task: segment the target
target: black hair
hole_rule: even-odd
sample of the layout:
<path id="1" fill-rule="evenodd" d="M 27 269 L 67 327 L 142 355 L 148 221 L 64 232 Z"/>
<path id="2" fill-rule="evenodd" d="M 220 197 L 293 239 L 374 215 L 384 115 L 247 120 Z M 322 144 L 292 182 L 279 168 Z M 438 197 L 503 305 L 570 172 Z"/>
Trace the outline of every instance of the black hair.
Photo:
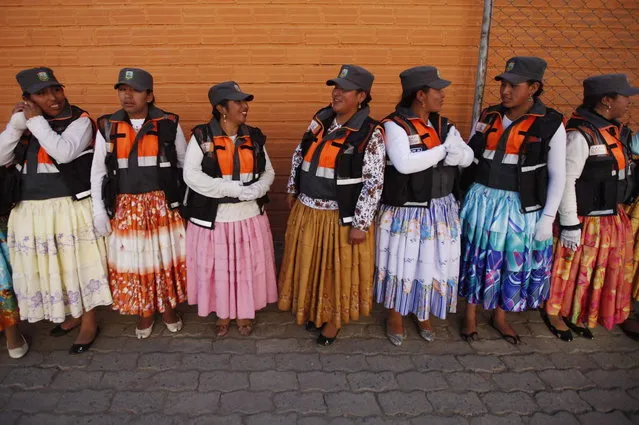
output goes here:
<path id="1" fill-rule="evenodd" d="M 367 92 L 364 90 L 357 90 L 358 93 L 362 92 L 366 93 L 366 97 L 362 102 L 360 105 L 360 109 L 361 108 L 367 107 L 372 100 L 372 98 L 369 92 Z"/>
<path id="2" fill-rule="evenodd" d="M 212 113 L 214 118 L 219 121 L 221 118 L 221 113 L 217 110 L 216 106 L 218 105 L 214 105 L 213 108 Z M 224 107 L 227 107 L 228 105 L 229 100 L 227 99 L 223 100 L 218 104 Z"/>
<path id="3" fill-rule="evenodd" d="M 617 93 L 608 93 L 601 95 L 594 95 L 584 96 L 582 106 L 583 107 L 590 110 L 594 110 L 597 105 L 606 97 L 609 97 L 613 99 L 616 99 L 618 95 Z"/>
<path id="4" fill-rule="evenodd" d="M 529 80 L 526 82 L 530 85 L 531 85 L 536 82 L 539 83 L 539 87 L 537 91 L 532 95 L 533 99 L 536 100 L 543 94 L 544 90 L 544 83 L 538 80 Z"/>
<path id="5" fill-rule="evenodd" d="M 148 89 L 146 90 L 147 94 L 153 94 L 153 98 L 152 101 L 147 104 L 149 107 L 154 106 L 155 106 L 156 100 L 155 94 L 154 93 L 152 89 Z"/>
<path id="6" fill-rule="evenodd" d="M 399 102 L 398 106 L 406 108 L 411 108 L 411 107 L 417 96 L 417 93 L 421 90 L 425 92 L 426 93 L 431 88 L 427 86 L 423 86 L 423 87 L 415 89 L 415 90 L 409 93 L 405 94 L 403 94 Z"/>

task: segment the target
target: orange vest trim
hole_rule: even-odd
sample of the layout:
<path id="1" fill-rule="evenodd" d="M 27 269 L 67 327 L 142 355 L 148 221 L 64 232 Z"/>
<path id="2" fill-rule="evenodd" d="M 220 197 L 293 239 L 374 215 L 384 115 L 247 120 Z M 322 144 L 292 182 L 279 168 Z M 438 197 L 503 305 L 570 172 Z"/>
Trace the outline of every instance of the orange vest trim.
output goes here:
<path id="1" fill-rule="evenodd" d="M 337 158 L 342 146 L 352 131 L 347 130 L 344 135 L 340 138 L 323 141 L 319 137 L 317 142 L 313 143 L 308 150 L 303 161 L 311 163 L 315 152 L 319 145 L 323 143 L 319 157 L 318 167 L 321 167 L 327 169 L 335 169 Z"/>
<path id="2" fill-rule="evenodd" d="M 624 170 L 627 164 L 626 159 L 624 153 L 624 147 L 618 137 L 620 134 L 620 129 L 614 126 L 611 126 L 606 128 L 600 128 L 599 131 L 603 137 L 608 148 L 615 158 L 617 162 L 619 170 Z M 613 131 L 614 135 L 609 131 L 609 129 Z M 614 145 L 616 148 L 611 149 Z M 597 140 L 595 137 L 593 140 Z"/>
<path id="3" fill-rule="evenodd" d="M 536 115 L 530 115 L 525 119 L 513 124 L 512 125 L 506 147 L 506 154 L 513 154 L 518 155 L 520 151 L 521 147 L 525 140 L 525 134 L 531 128 L 537 117 Z M 503 124 L 501 115 L 497 114 L 497 116 L 491 127 L 494 131 L 488 132 L 486 143 L 486 150 L 496 150 L 500 139 L 504 132 Z M 532 142 L 534 140 L 528 140 Z"/>
<path id="4" fill-rule="evenodd" d="M 234 168 L 234 159 L 236 146 L 233 140 L 227 136 L 215 136 L 212 143 L 209 145 L 209 149 L 215 149 L 215 153 L 221 172 L 223 176 L 233 176 Z M 237 147 L 240 166 L 239 174 L 252 174 L 254 170 L 254 166 L 253 143 L 249 135 L 240 136 L 244 141 Z"/>

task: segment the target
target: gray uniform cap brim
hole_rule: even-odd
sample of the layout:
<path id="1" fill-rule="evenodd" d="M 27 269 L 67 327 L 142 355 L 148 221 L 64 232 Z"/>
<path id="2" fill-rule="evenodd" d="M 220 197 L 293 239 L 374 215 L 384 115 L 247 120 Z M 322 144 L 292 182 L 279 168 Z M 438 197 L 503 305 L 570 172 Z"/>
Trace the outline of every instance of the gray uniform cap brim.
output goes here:
<path id="1" fill-rule="evenodd" d="M 152 87 L 148 87 L 141 85 L 136 82 L 132 80 L 126 80 L 124 81 L 120 81 L 114 85 L 114 89 L 116 89 L 121 85 L 127 85 L 133 88 L 133 89 L 137 91 L 141 91 L 152 90 Z"/>
<path id="2" fill-rule="evenodd" d="M 52 87 L 55 86 L 59 87 L 63 87 L 65 86 L 59 83 L 60 82 L 52 81 L 44 81 L 46 82 L 41 82 L 33 85 L 29 87 L 26 91 L 30 94 L 34 94 L 48 87 Z"/>
<path id="3" fill-rule="evenodd" d="M 628 88 L 620 90 L 618 93 L 624 96 L 633 96 L 639 94 L 639 88 L 635 87 L 628 87 Z"/>
<path id="4" fill-rule="evenodd" d="M 499 81 L 503 80 L 508 82 L 512 84 L 519 84 L 527 81 L 531 78 L 517 74 L 506 72 L 495 77 L 495 80 Z"/>
<path id="5" fill-rule="evenodd" d="M 334 86 L 336 85 L 347 91 L 354 90 L 365 90 L 365 89 L 354 83 L 343 78 L 335 78 L 327 81 L 326 84 L 328 86 Z"/>

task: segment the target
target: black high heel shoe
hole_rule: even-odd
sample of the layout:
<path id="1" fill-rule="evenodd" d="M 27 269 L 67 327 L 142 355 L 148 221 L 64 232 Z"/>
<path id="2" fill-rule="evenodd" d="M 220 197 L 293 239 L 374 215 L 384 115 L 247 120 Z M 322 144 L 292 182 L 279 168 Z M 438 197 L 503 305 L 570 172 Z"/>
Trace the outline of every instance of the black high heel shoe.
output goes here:
<path id="1" fill-rule="evenodd" d="M 317 339 L 317 344 L 323 346 L 329 346 L 333 344 L 336 340 L 339 333 L 341 329 L 338 329 L 336 335 L 333 337 L 327 337 L 320 333 L 320 334 Z"/>
<path id="2" fill-rule="evenodd" d="M 571 342 L 573 340 L 573 336 L 570 330 L 559 330 L 553 325 L 551 323 L 547 313 L 543 309 L 539 311 L 544 323 L 553 334 L 557 337 L 563 341 L 567 342 Z"/>
<path id="3" fill-rule="evenodd" d="M 568 319 L 566 317 L 562 317 L 562 318 L 564 322 L 569 328 L 571 330 L 577 334 L 578 335 L 587 339 L 594 339 L 594 335 L 592 333 L 589 329 L 585 327 L 581 327 L 574 324 Z"/>
<path id="4" fill-rule="evenodd" d="M 94 338 L 89 343 L 83 344 L 73 344 L 69 351 L 70 354 L 74 355 L 81 354 L 89 350 L 92 345 L 100 334 L 100 327 L 98 326 L 95 333 Z"/>

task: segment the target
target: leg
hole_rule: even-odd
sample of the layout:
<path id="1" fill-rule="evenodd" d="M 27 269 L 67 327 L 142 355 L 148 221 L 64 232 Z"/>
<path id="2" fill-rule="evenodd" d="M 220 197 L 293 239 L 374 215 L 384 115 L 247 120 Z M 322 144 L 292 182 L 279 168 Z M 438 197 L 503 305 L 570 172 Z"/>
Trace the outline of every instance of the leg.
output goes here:
<path id="1" fill-rule="evenodd" d="M 403 335 L 404 331 L 403 322 L 403 318 L 400 313 L 393 309 L 389 309 L 388 311 L 386 324 L 387 328 L 390 333 L 399 335 Z"/>
<path id="2" fill-rule="evenodd" d="M 466 307 L 466 311 L 463 325 L 460 334 L 464 340 L 469 342 L 474 341 L 477 336 L 476 325 L 476 314 L 477 304 L 467 303 Z"/>
<path id="3" fill-rule="evenodd" d="M 4 329 L 7 342 L 7 349 L 13 349 L 21 347 L 25 343 L 22 335 L 17 325 L 13 325 Z"/>
<path id="4" fill-rule="evenodd" d="M 519 344 L 520 338 L 513 328 L 508 323 L 506 319 L 506 313 L 501 307 L 497 307 L 494 311 L 491 317 L 491 326 L 497 330 L 505 340 L 509 342 L 514 345 Z"/>
<path id="5" fill-rule="evenodd" d="M 93 341 L 96 335 L 97 327 L 96 317 L 95 310 L 91 310 L 86 312 L 78 319 L 81 322 L 80 327 L 80 331 L 75 341 L 75 344 L 87 344 Z"/>

